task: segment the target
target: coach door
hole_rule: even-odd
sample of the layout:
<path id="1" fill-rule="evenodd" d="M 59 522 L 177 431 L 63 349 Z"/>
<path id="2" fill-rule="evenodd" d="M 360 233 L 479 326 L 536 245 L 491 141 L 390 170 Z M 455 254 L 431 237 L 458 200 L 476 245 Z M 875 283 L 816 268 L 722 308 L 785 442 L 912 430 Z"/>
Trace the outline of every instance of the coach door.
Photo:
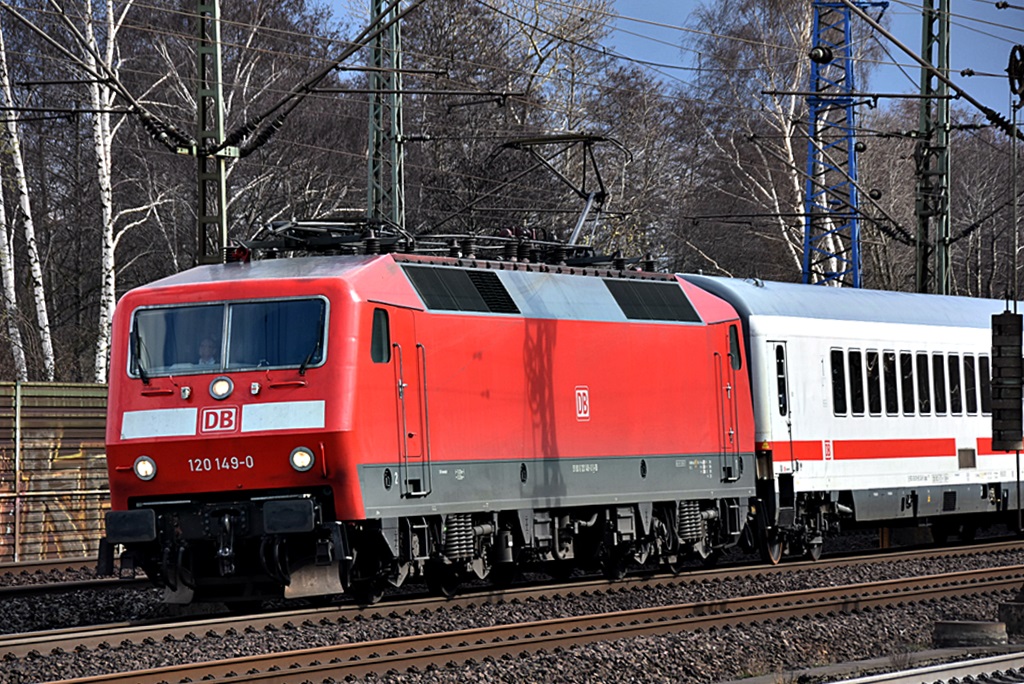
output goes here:
<path id="1" fill-rule="evenodd" d="M 427 373 L 428 353 L 424 345 L 418 342 L 415 325 L 417 315 L 411 310 L 391 309 L 392 325 L 392 358 L 396 396 L 397 423 L 399 428 L 398 453 L 402 496 L 412 497 L 425 496 L 430 493 L 430 454 Z"/>
<path id="2" fill-rule="evenodd" d="M 740 478 L 742 465 L 739 457 L 738 412 L 736 392 L 737 382 L 737 373 L 741 368 L 741 357 L 739 349 L 738 331 L 735 325 L 731 325 L 729 333 L 729 354 L 724 358 L 717 350 L 714 355 L 714 363 L 718 393 L 718 429 L 720 458 L 722 465 L 722 481 L 733 482 Z"/>
<path id="3" fill-rule="evenodd" d="M 776 451 L 785 444 L 786 452 L 792 457 L 794 453 L 792 446 L 791 389 L 788 373 L 788 358 L 786 341 L 768 341 L 767 357 L 768 361 L 768 379 L 770 387 L 766 397 L 768 401 L 767 414 Z M 781 423 L 785 425 L 785 434 L 780 436 L 778 427 Z M 794 472 L 799 468 L 795 460 L 792 464 Z"/>

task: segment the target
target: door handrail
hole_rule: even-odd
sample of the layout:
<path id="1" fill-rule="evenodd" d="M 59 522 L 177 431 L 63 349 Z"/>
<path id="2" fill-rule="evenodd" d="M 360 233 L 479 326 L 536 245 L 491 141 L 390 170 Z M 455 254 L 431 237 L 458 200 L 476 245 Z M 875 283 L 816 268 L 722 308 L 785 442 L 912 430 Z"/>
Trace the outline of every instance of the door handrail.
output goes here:
<path id="1" fill-rule="evenodd" d="M 431 472 L 431 446 L 430 433 L 429 404 L 427 390 L 427 370 L 425 346 L 421 343 L 417 343 L 418 356 L 421 363 L 421 370 L 420 377 L 422 400 L 424 423 L 424 445 L 426 484 L 424 496 L 430 493 L 432 489 Z"/>

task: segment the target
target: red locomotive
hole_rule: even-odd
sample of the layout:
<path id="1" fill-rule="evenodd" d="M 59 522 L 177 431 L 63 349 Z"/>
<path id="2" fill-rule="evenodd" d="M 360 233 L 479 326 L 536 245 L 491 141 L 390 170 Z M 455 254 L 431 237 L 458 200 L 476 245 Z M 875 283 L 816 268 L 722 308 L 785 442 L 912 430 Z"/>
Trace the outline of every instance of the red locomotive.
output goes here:
<path id="1" fill-rule="evenodd" d="M 199 267 L 131 291 L 120 300 L 114 320 L 107 439 L 112 505 L 106 535 L 177 602 L 351 593 L 366 601 L 414 576 L 448 592 L 464 577 L 506 577 L 524 562 L 544 562 L 554 572 L 597 562 L 612 576 L 634 561 L 675 564 L 687 556 L 704 557 L 758 535 L 771 522 L 757 515 L 758 488 L 774 487 L 770 471 L 756 478 L 753 403 L 739 317 L 726 301 L 672 275 L 522 263 L 391 254 L 282 259 Z"/>

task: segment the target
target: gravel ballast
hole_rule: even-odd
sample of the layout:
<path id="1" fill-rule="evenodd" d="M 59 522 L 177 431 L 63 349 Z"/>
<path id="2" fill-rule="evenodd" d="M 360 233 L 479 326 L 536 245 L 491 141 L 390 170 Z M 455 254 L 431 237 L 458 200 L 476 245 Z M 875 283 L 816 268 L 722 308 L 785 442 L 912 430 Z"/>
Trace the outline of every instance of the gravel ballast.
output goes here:
<path id="1" fill-rule="evenodd" d="M 1013 598 L 1013 591 L 1000 596 L 971 597 L 849 614 L 699 632 L 633 638 L 520 657 L 478 662 L 451 668 L 367 678 L 375 682 L 714 682 L 762 676 L 842 662 L 890 656 L 895 666 L 910 655 L 930 648 L 934 622 L 941 620 L 996 620 L 998 603 Z M 403 614 L 401 604 L 382 606 L 375 617 L 342 623 L 296 625 L 292 628 L 194 636 L 146 644 L 112 644 L 107 648 L 6 658 L 0 670 L 0 684 L 38 682 L 254 654 L 559 617 L 798 590 L 1024 563 L 1024 552 L 1001 552 L 982 555 L 918 561 L 880 562 L 843 568 L 823 568 L 749 578 L 741 577 L 673 586 L 443 611 L 426 614 Z M 109 591 L 80 591 L 52 598 L 8 599 L 0 607 L 0 633 L 14 633 L 168 617 L 172 610 L 160 602 L 160 592 L 154 589 L 124 589 Z"/>

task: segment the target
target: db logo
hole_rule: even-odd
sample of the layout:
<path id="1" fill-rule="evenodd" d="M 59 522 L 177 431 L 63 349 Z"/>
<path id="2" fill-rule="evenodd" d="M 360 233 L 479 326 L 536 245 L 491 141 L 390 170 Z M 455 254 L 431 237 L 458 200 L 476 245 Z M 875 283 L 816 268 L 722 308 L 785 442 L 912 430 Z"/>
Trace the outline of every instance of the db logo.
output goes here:
<path id="1" fill-rule="evenodd" d="M 238 426 L 237 418 L 238 412 L 237 407 L 233 406 L 229 407 L 203 408 L 200 414 L 200 431 L 205 433 L 210 432 L 228 432 L 235 431 Z"/>
<path id="2" fill-rule="evenodd" d="M 589 390 L 587 386 L 577 386 L 575 389 L 576 415 L 578 421 L 590 421 L 590 413 Z"/>

